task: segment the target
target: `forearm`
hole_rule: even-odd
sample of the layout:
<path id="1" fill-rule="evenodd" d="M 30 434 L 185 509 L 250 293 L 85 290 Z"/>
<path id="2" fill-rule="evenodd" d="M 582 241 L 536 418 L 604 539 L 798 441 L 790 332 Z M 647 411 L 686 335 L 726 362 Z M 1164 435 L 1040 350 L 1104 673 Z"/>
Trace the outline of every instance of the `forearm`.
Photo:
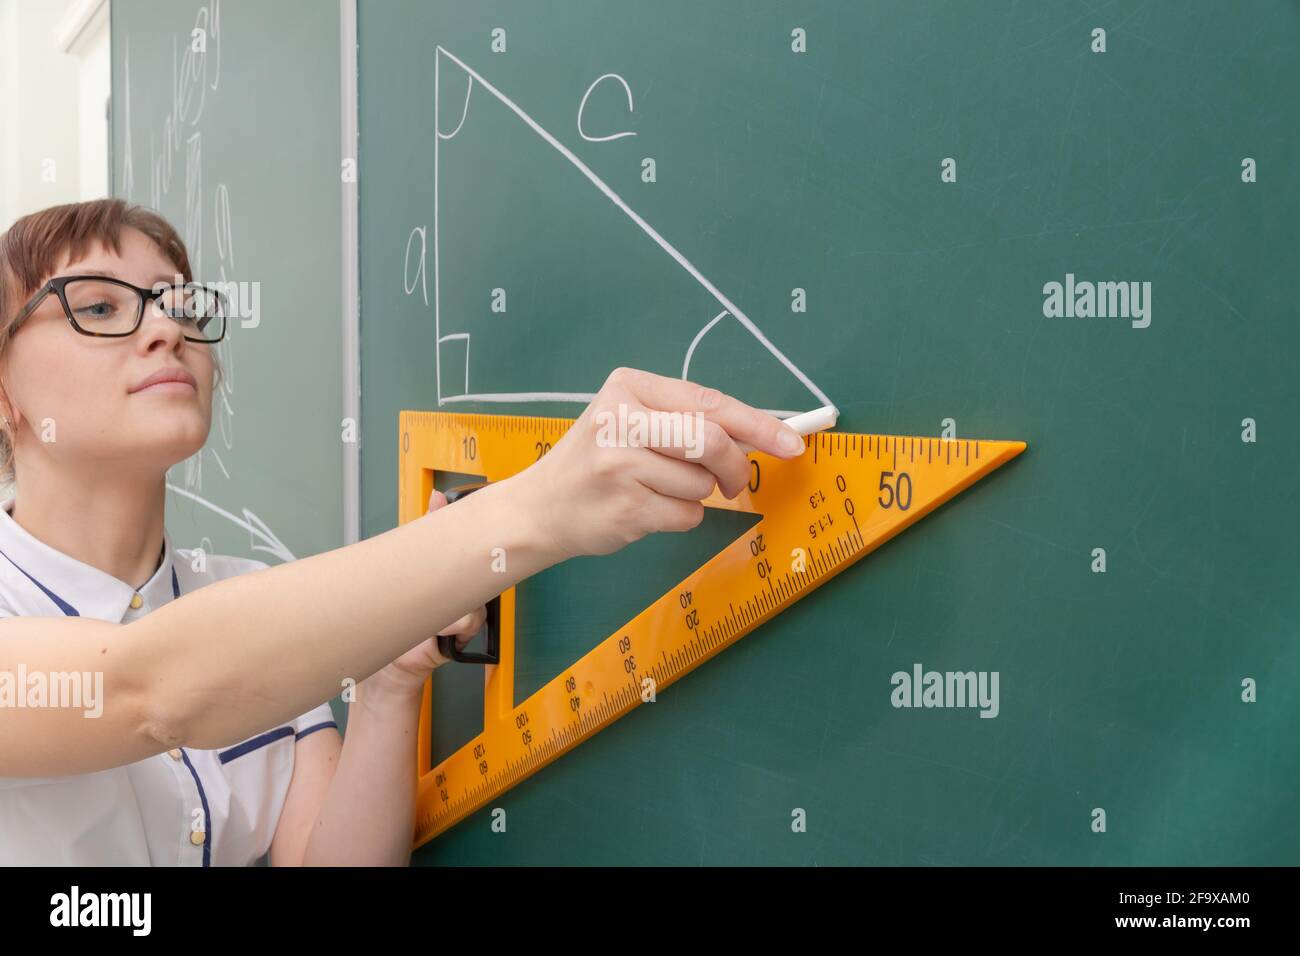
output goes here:
<path id="1" fill-rule="evenodd" d="M 165 606 L 130 626 L 161 655 L 148 670 L 158 683 L 159 724 L 177 736 L 176 742 L 207 749 L 227 745 L 301 713 L 338 693 L 344 678 L 363 680 L 440 629 L 507 588 L 553 563 L 557 556 L 533 515 L 539 506 L 515 478 L 493 484 L 453 505 L 354 545 L 212 584 Z M 504 549 L 505 564 L 492 558 L 496 548 Z"/>
<path id="2" fill-rule="evenodd" d="M 303 866 L 403 866 L 409 863 L 413 837 L 417 780 L 416 774 L 417 724 L 423 686 L 418 683 L 400 684 L 386 680 L 383 671 L 357 686 L 357 699 L 349 708 L 347 731 L 339 761 L 305 849 Z"/>

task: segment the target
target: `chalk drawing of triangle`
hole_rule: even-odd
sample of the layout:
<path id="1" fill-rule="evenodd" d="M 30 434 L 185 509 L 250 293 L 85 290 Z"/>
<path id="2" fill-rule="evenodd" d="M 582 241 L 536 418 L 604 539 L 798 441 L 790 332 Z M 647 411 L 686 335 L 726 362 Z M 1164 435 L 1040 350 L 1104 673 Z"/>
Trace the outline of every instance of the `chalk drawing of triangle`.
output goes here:
<path id="1" fill-rule="evenodd" d="M 761 347 L 760 353 L 745 359 L 745 367 L 754 373 L 748 380 L 772 382 L 775 375 L 790 385 L 781 387 L 784 395 L 794 388 L 794 404 L 805 389 L 815 400 L 790 409 L 767 409 L 785 415 L 816 405 L 833 405 L 828 396 L 758 328 L 742 309 L 700 271 L 690 260 L 615 192 L 605 180 L 504 93 L 452 53 L 439 45 L 436 49 L 434 76 L 434 226 L 432 239 L 438 404 L 465 402 L 589 402 L 595 393 L 562 391 L 488 391 L 471 389 L 471 331 L 460 331 L 444 304 L 444 287 L 455 280 L 455 270 L 444 276 L 442 261 L 452 248 L 441 228 L 440 210 L 458 195 L 455 191 L 440 199 L 439 167 L 448 163 L 441 151 L 454 148 L 452 141 L 464 136 L 486 104 L 496 104 L 508 111 L 497 124 L 520 122 L 574 169 L 616 210 L 609 215 L 631 223 L 639 230 L 631 242 L 646 244 L 645 249 L 699 294 L 698 315 L 692 311 L 671 372 L 685 378 L 708 381 L 691 375 L 692 362 L 702 371 L 711 367 L 700 360 L 708 337 L 724 331 L 733 346 L 738 336 Z M 754 405 L 765 406 L 738 388 L 725 389 Z M 478 237 L 480 243 L 501 242 L 500 236 Z M 637 364 L 635 357 L 624 358 L 620 364 Z M 510 320 L 502 319 L 500 325 L 508 328 Z M 681 330 L 663 330 L 665 336 Z"/>

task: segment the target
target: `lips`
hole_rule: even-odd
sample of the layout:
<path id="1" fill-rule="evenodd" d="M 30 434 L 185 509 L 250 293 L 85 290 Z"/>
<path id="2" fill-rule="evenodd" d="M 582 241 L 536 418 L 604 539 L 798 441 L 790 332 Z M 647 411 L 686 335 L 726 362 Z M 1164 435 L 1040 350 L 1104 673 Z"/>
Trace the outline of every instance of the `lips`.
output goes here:
<path id="1" fill-rule="evenodd" d="M 153 373 L 130 389 L 130 393 L 136 393 L 157 385 L 164 385 L 169 382 L 178 385 L 187 385 L 197 392 L 197 382 L 191 374 L 180 368 L 165 368 Z M 169 391 L 174 389 L 168 387 Z"/>

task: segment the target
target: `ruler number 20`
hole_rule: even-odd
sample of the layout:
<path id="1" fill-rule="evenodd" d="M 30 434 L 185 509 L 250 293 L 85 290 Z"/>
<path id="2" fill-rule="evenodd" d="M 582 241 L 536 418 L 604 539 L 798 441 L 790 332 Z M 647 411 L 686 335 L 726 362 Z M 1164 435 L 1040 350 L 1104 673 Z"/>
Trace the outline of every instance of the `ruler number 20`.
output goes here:
<path id="1" fill-rule="evenodd" d="M 766 550 L 763 533 L 759 533 L 748 545 L 752 555 L 758 559 L 756 566 L 757 573 L 760 579 L 766 580 L 768 576 L 773 570 L 770 560 L 762 555 Z"/>
<path id="2" fill-rule="evenodd" d="M 686 612 L 685 617 L 685 624 L 687 629 L 693 631 L 697 629 L 699 625 L 699 610 L 693 607 L 693 594 L 690 590 L 679 593 L 679 603 L 682 609 Z"/>

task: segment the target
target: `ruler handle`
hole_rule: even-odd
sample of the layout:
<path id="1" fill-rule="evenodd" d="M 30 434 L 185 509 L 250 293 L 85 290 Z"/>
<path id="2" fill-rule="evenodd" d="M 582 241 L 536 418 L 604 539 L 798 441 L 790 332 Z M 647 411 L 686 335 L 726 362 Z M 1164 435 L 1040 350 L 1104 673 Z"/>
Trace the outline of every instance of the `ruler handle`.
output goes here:
<path id="1" fill-rule="evenodd" d="M 495 665 L 500 663 L 500 596 L 491 599 L 486 605 L 486 648 L 484 653 L 463 651 L 458 648 L 455 635 L 437 635 L 437 643 L 440 653 L 454 661 L 465 663 Z M 484 481 L 455 487 L 444 493 L 448 506 L 474 492 L 487 486 L 489 482 Z"/>

